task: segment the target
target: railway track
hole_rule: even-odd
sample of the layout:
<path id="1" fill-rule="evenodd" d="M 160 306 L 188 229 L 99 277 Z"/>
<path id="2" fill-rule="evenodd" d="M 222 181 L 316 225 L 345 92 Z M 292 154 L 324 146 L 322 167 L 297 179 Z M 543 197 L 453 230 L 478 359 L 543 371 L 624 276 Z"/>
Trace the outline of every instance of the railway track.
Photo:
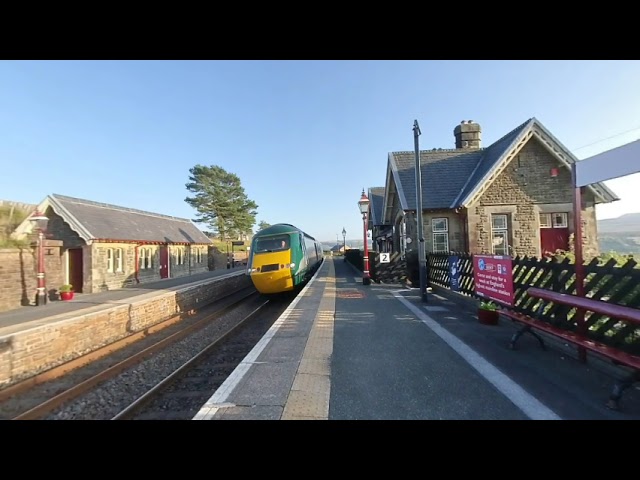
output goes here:
<path id="1" fill-rule="evenodd" d="M 264 335 L 284 309 L 282 305 L 271 300 L 265 301 L 241 320 L 223 336 L 214 340 L 164 379 L 115 416 L 112 420 L 191 420 L 201 407 L 222 384 Z"/>
<path id="2" fill-rule="evenodd" d="M 172 318 L 145 331 L 123 339 L 81 358 L 60 366 L 0 391 L 0 419 L 11 419 L 22 420 L 52 418 L 112 418 L 114 409 L 121 412 L 122 406 L 132 402 L 127 393 L 134 395 L 141 389 L 149 390 L 144 380 L 138 385 L 130 385 L 130 372 L 139 368 L 145 363 L 154 363 L 171 356 L 168 352 L 173 349 L 191 350 L 190 344 L 205 341 L 211 343 L 216 337 L 223 337 L 228 331 L 233 329 L 239 318 L 245 318 L 247 311 L 254 311 L 257 303 L 265 303 L 254 289 L 250 288 L 232 294 L 186 318 Z M 167 370 L 157 369 L 156 377 Z M 180 357 L 174 361 L 165 363 L 177 363 Z M 113 402 L 114 395 L 120 400 Z"/>

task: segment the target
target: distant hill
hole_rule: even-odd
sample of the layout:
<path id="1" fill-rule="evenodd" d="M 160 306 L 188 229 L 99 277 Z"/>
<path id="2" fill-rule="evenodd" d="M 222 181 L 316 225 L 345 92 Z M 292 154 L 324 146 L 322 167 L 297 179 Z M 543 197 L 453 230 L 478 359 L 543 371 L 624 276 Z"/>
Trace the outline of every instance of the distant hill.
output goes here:
<path id="1" fill-rule="evenodd" d="M 629 213 L 616 218 L 598 220 L 598 239 L 601 252 L 608 252 L 613 251 L 625 254 L 635 254 L 640 253 L 640 213 Z"/>
<path id="2" fill-rule="evenodd" d="M 598 221 L 598 231 L 601 233 L 618 233 L 623 232 L 638 233 L 640 236 L 640 213 L 629 213 L 616 218 L 606 219 Z"/>

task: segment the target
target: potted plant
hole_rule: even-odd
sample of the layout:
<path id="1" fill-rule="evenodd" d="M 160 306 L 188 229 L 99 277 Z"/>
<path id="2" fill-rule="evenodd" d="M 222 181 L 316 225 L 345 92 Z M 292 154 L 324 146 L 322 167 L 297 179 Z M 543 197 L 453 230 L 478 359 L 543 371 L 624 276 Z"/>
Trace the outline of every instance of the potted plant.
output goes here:
<path id="1" fill-rule="evenodd" d="M 491 301 L 481 301 L 478 308 L 478 319 L 481 324 L 490 325 L 497 325 L 499 318 L 498 305 Z"/>
<path id="2" fill-rule="evenodd" d="M 61 300 L 72 300 L 74 295 L 73 286 L 70 284 L 65 284 L 61 286 L 60 285 L 59 290 Z"/>

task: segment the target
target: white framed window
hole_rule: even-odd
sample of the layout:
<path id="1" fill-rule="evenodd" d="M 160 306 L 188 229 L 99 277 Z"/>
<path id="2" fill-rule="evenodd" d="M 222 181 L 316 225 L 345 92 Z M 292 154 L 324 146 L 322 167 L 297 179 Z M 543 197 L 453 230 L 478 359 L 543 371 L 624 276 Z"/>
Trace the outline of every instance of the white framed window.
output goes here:
<path id="1" fill-rule="evenodd" d="M 448 233 L 433 233 L 433 253 L 444 253 L 449 252 L 449 240 Z"/>
<path id="2" fill-rule="evenodd" d="M 175 257 L 175 265 L 182 265 L 184 262 L 184 255 L 182 249 L 179 247 L 177 247 Z"/>
<path id="3" fill-rule="evenodd" d="M 433 219 L 432 220 L 432 232 L 448 232 L 448 218 L 435 218 Z"/>
<path id="4" fill-rule="evenodd" d="M 496 255 L 509 255 L 509 241 L 508 220 L 508 216 L 505 214 L 493 214 L 491 219 L 492 223 L 492 253 Z"/>
<path id="5" fill-rule="evenodd" d="M 553 228 L 565 228 L 568 226 L 567 213 L 553 213 L 552 216 L 552 222 Z"/>
<path id="6" fill-rule="evenodd" d="M 123 271 L 123 249 L 121 248 L 116 248 L 114 254 L 115 252 L 115 272 L 120 273 L 124 272 Z"/>
<path id="7" fill-rule="evenodd" d="M 435 253 L 442 253 L 449 252 L 449 243 L 448 222 L 448 218 L 434 218 L 431 223 L 432 227 L 432 251 Z"/>
<path id="8" fill-rule="evenodd" d="M 492 217 L 492 229 L 495 230 L 507 230 L 508 228 L 507 215 L 505 214 L 493 214 Z"/>
<path id="9" fill-rule="evenodd" d="M 146 255 L 147 249 L 141 248 L 139 250 L 139 270 L 142 270 L 146 268 Z"/>
<path id="10" fill-rule="evenodd" d="M 153 254 L 151 249 L 147 247 L 145 254 L 145 264 L 147 269 L 153 269 Z"/>
<path id="11" fill-rule="evenodd" d="M 110 248 L 108 248 L 106 254 L 107 252 L 107 272 L 112 273 L 114 273 L 114 250 Z"/>
<path id="12" fill-rule="evenodd" d="M 554 213 L 545 213 L 539 215 L 540 221 L 540 228 L 567 228 L 568 224 L 568 217 L 567 213 L 563 212 L 558 212 Z"/>
<path id="13" fill-rule="evenodd" d="M 551 223 L 551 214 L 545 213 L 539 215 L 539 220 L 540 228 L 551 228 L 552 224 Z"/>

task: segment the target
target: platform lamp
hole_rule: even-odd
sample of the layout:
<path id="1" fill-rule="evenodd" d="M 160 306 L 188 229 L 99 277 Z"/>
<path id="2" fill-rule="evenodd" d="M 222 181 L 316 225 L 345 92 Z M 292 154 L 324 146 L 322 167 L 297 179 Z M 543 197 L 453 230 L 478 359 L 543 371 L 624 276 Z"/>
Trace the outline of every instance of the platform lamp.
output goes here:
<path id="1" fill-rule="evenodd" d="M 45 234 L 49 219 L 43 214 L 37 210 L 32 213 L 29 219 L 38 234 L 38 241 L 37 246 L 38 250 L 37 273 L 37 285 L 36 306 L 41 306 L 46 304 L 46 289 L 45 274 L 44 251 L 44 242 Z"/>
<path id="2" fill-rule="evenodd" d="M 364 247 L 364 260 L 363 285 L 370 285 L 371 281 L 369 274 L 368 242 L 367 231 L 367 220 L 368 208 L 370 201 L 365 193 L 363 189 L 358 205 L 363 219 Z"/>
<path id="3" fill-rule="evenodd" d="M 346 254 L 346 231 L 344 227 L 343 227 L 342 231 L 343 239 L 343 255 Z"/>

